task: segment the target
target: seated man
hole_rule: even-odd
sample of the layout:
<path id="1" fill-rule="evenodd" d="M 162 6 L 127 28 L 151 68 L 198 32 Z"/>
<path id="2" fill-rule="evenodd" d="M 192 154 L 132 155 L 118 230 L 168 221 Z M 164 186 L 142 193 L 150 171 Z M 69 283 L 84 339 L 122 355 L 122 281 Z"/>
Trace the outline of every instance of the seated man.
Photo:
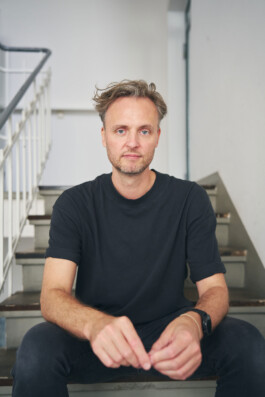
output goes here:
<path id="1" fill-rule="evenodd" d="M 66 190 L 54 204 L 41 295 L 41 310 L 46 322 L 33 327 L 25 336 L 19 349 L 13 373 L 14 377 L 13 397 L 43 396 L 67 397 L 67 382 L 86 383 L 103 382 L 139 373 L 162 374 L 172 379 L 181 380 L 209 375 L 218 375 L 216 397 L 261 397 L 265 395 L 265 342 L 258 330 L 248 323 L 227 317 L 228 307 L 228 292 L 224 277 L 225 269 L 219 256 L 215 234 L 216 219 L 206 192 L 194 182 L 183 181 L 149 168 L 160 137 L 160 122 L 167 112 L 166 104 L 153 83 L 149 85 L 143 81 L 123 81 L 109 86 L 95 95 L 96 107 L 103 122 L 102 139 L 112 166 L 112 173 L 99 176 L 94 180 Z M 187 260 L 190 266 L 191 278 L 197 287 L 199 298 L 195 308 L 185 297 L 183 292 Z M 71 293 L 77 270 L 75 297 Z"/>

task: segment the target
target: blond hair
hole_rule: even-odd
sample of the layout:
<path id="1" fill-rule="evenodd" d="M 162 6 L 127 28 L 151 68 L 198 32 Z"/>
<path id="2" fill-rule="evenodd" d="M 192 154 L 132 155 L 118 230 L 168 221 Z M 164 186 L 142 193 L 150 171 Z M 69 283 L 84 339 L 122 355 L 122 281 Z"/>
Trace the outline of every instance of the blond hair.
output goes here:
<path id="1" fill-rule="evenodd" d="M 118 83 L 115 82 L 110 84 L 104 89 L 100 89 L 96 87 L 96 92 L 93 99 L 96 103 L 95 107 L 98 112 L 101 119 L 104 125 L 106 111 L 109 107 L 117 98 L 124 97 L 134 97 L 149 98 L 153 102 L 156 107 L 158 112 L 159 122 L 160 122 L 167 112 L 167 106 L 162 97 L 156 90 L 156 85 L 153 83 L 148 84 L 145 80 L 123 80 Z"/>

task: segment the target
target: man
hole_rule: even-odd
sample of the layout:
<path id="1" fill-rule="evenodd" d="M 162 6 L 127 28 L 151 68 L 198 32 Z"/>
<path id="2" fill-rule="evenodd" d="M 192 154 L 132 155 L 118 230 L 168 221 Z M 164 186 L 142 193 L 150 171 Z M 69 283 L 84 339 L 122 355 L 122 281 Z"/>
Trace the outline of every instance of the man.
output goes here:
<path id="1" fill-rule="evenodd" d="M 242 321 L 225 318 L 228 310 L 228 293 L 224 277 L 225 270 L 218 253 L 215 235 L 216 219 L 207 195 L 197 184 L 177 179 L 150 169 L 150 165 L 160 138 L 160 122 L 168 109 L 153 83 L 149 85 L 143 81 L 122 81 L 97 92 L 95 99 L 102 122 L 102 141 L 112 165 L 112 174 L 101 175 L 93 181 L 85 183 L 64 192 L 54 206 L 51 224 L 49 246 L 46 257 L 41 298 L 42 313 L 47 322 L 36 326 L 27 333 L 18 352 L 16 364 L 13 371 L 14 377 L 13 396 L 67 396 L 67 382 L 87 383 L 100 382 L 146 371 L 151 374 L 162 374 L 172 379 L 180 380 L 207 375 L 219 375 L 216 396 L 263 396 L 265 391 L 264 339 L 254 327 Z M 195 307 L 184 297 L 183 288 L 186 275 L 186 260 L 189 264 L 192 280 L 196 283 L 199 299 Z M 75 296 L 71 293 L 78 268 Z"/>

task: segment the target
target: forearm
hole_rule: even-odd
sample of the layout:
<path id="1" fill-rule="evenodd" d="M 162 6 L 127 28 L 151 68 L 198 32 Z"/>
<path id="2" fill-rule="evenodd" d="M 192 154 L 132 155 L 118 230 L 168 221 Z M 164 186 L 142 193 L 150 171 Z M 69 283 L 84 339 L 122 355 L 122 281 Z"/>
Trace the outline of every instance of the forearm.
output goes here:
<path id="1" fill-rule="evenodd" d="M 92 327 L 104 317 L 108 315 L 93 308 L 86 306 L 78 301 L 75 297 L 60 289 L 51 289 L 45 292 L 42 292 L 41 297 L 41 311 L 44 318 L 48 321 L 56 324 L 79 338 L 89 340 Z"/>

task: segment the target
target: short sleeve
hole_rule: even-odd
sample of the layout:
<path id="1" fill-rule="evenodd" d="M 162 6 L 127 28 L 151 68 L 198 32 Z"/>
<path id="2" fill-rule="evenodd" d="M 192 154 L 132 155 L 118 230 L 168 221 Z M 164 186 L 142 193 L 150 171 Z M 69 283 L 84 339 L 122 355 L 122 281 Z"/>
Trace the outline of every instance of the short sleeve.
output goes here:
<path id="1" fill-rule="evenodd" d="M 75 262 L 78 266 L 80 259 L 81 245 L 81 241 L 78 218 L 78 211 L 71 196 L 65 191 L 57 200 L 53 208 L 50 227 L 49 238 L 49 245 L 45 257 L 50 257 L 66 259 Z"/>
<path id="2" fill-rule="evenodd" d="M 211 203 L 207 194 L 201 186 L 194 184 L 191 194 L 187 218 L 187 258 L 190 269 L 190 277 L 193 282 L 206 278 L 218 273 L 225 273 L 226 271 L 219 254 L 217 241 L 215 233 L 216 227 L 216 216 L 212 207 Z"/>

